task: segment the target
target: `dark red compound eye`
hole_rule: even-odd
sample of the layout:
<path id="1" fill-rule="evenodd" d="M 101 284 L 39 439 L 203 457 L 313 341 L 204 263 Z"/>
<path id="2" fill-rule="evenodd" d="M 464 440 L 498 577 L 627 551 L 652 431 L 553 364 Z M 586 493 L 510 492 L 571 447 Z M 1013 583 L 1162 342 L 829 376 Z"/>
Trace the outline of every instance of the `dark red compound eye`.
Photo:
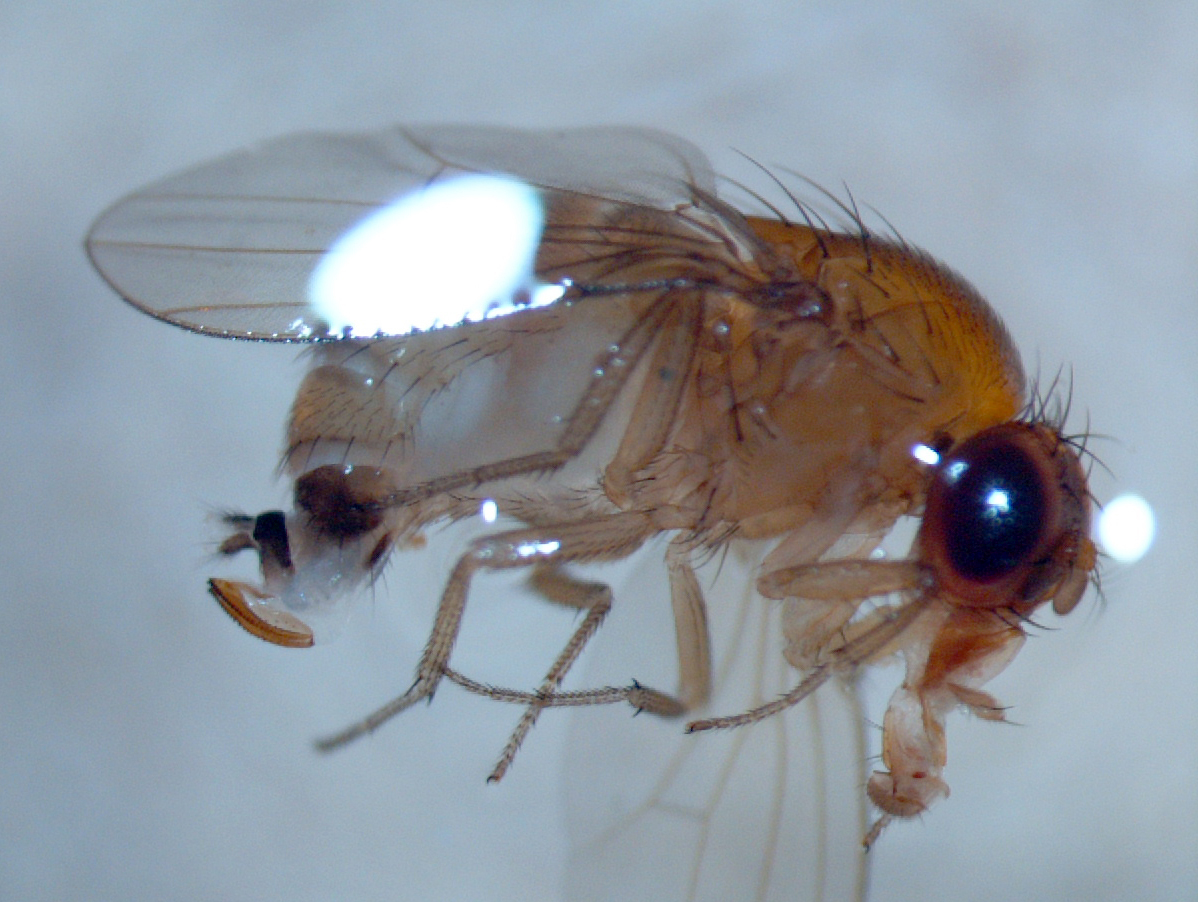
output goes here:
<path id="1" fill-rule="evenodd" d="M 983 607 L 1015 604 L 1043 599 L 1047 585 L 1063 573 L 1057 552 L 1067 540 L 1077 542 L 1075 534 L 1087 518 L 1083 501 L 1076 494 L 1082 475 L 1075 454 L 1046 425 L 1010 423 L 988 429 L 952 448 L 938 463 L 928 494 L 920 537 L 920 551 L 923 561 L 931 567 L 940 586 L 966 605 Z"/>
<path id="2" fill-rule="evenodd" d="M 960 575 L 979 582 L 988 582 L 1005 575 L 1025 562 L 1027 555 L 1037 548 L 1045 528 L 1046 488 L 1038 470 L 1024 449 L 1013 443 L 984 441 L 980 447 L 966 447 L 952 456 L 939 473 L 940 490 L 945 493 L 944 518 L 945 539 L 948 559 Z"/>

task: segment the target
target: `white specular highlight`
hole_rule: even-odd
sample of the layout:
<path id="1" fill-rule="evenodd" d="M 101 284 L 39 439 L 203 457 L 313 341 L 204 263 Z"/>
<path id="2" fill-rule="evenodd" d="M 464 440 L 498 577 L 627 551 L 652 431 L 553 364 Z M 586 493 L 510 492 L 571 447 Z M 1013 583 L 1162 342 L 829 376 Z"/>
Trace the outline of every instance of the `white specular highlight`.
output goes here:
<path id="1" fill-rule="evenodd" d="M 1144 556 L 1150 548 L 1155 538 L 1156 525 L 1153 509 L 1145 499 L 1135 494 L 1125 494 L 1117 497 L 1104 506 L 1097 523 L 1098 542 L 1109 556 L 1122 563 L 1134 563 Z"/>
<path id="2" fill-rule="evenodd" d="M 333 335 L 361 337 L 405 334 L 488 319 L 560 300 L 564 287 L 536 283 L 532 272 L 544 222 L 542 200 L 535 188 L 509 177 L 469 175 L 439 181 L 404 195 L 361 221 L 334 244 L 309 277 L 309 302 Z"/>

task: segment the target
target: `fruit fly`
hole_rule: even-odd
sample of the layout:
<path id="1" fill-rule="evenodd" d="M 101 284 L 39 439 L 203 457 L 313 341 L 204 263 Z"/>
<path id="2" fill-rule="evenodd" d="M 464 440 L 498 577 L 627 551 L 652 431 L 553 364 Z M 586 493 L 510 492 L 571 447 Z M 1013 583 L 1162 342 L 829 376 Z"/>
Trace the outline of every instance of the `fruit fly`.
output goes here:
<path id="1" fill-rule="evenodd" d="M 305 134 L 284 138 L 191 170 L 133 194 L 100 216 L 86 243 L 94 264 L 120 294 L 145 313 L 198 333 L 242 340 L 309 343 L 311 364 L 291 411 L 282 467 L 295 483 L 292 511 L 227 516 L 222 553 L 256 552 L 263 581 L 210 580 L 214 598 L 249 632 L 275 644 L 304 648 L 324 636 L 338 601 L 377 578 L 394 551 L 418 545 L 430 525 L 478 516 L 505 521 L 471 543 L 452 568 L 410 689 L 322 745 L 330 749 L 365 733 L 433 693 L 444 680 L 525 710 L 491 777 L 499 780 L 544 708 L 619 703 L 666 717 L 694 712 L 711 696 L 712 672 L 707 608 L 695 561 L 734 546 L 756 548 L 755 596 L 782 611 L 778 652 L 794 672 L 790 689 L 758 706 L 689 722 L 689 732 L 731 728 L 775 717 L 836 676 L 897 655 L 907 667 L 883 720 L 881 765 L 865 788 L 879 813 L 867 843 L 893 818 L 916 817 L 947 792 L 945 718 L 956 707 L 999 721 L 1003 707 L 982 688 L 1017 655 L 1028 619 L 1049 602 L 1059 615 L 1076 606 L 1096 566 L 1082 448 L 1029 396 L 1017 351 L 996 314 L 966 281 L 902 239 L 873 234 L 850 205 L 839 230 L 795 198 L 793 215 L 747 216 L 719 197 L 709 163 L 691 144 L 657 131 L 613 128 L 548 132 L 432 126 L 360 135 Z M 679 676 L 675 692 L 638 684 L 567 691 L 560 684 L 613 604 L 631 604 L 571 568 L 623 559 L 662 536 Z M 524 571 L 537 595 L 584 615 L 569 641 L 532 689 L 498 688 L 452 667 L 452 654 L 475 576 L 502 569 Z M 897 519 L 920 517 L 918 534 L 905 560 L 879 559 L 876 550 Z"/>

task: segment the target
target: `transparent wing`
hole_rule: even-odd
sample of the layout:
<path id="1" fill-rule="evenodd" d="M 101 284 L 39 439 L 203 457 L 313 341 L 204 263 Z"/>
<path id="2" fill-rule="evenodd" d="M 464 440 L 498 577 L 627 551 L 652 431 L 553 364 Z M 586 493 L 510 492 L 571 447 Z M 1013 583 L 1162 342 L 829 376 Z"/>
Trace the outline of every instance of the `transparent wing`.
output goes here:
<path id="1" fill-rule="evenodd" d="M 703 155 L 686 141 L 652 130 L 607 128 L 544 132 L 446 126 L 390 129 L 372 134 L 299 134 L 271 141 L 165 179 L 117 203 L 96 221 L 86 243 L 94 264 L 118 292 L 142 311 L 190 330 L 227 337 L 261 340 L 310 341 L 341 335 L 313 298 L 315 278 L 327 268 L 330 252 L 404 201 L 467 174 L 499 176 L 532 189 L 534 223 L 489 218 L 478 200 L 445 206 L 444 223 L 431 224 L 426 212 L 396 238 L 374 239 L 374 256 L 405 280 L 383 303 L 407 303 L 415 318 L 386 319 L 357 336 L 396 336 L 514 312 L 560 299 L 562 291 L 538 299 L 533 290 L 539 280 L 562 286 L 624 285 L 635 279 L 675 279 L 696 262 L 725 256 L 744 236 L 737 213 L 714 202 L 715 180 Z M 512 280 L 479 301 L 437 300 L 482 268 L 485 257 L 526 232 L 532 236 L 529 261 L 537 280 L 521 279 L 519 260 L 493 264 L 517 271 Z M 357 294 L 392 290 L 372 273 L 356 279 Z"/>
<path id="2" fill-rule="evenodd" d="M 682 722 L 639 717 L 631 724 L 625 711 L 578 712 L 573 720 L 568 783 L 572 854 L 568 869 L 566 898 L 572 902 L 644 898 L 671 902 L 739 899 L 797 902 L 862 899 L 866 889 L 866 867 L 861 841 L 867 827 L 864 803 L 864 724 L 854 686 L 830 683 L 796 709 L 748 728 L 703 735 L 684 735 Z M 796 674 L 783 660 L 777 607 L 752 593 L 751 562 L 729 556 L 708 566 L 700 575 L 719 569 L 719 580 L 707 590 L 717 690 L 707 710 L 724 713 L 740 711 L 777 696 L 794 685 Z M 672 661 L 659 650 L 670 648 L 669 612 L 659 610 L 657 623 L 644 624 L 645 608 L 658 607 L 646 593 L 659 590 L 647 565 L 628 583 L 639 597 L 613 608 L 612 619 L 595 641 L 622 650 L 616 657 L 638 668 L 630 675 L 652 685 L 670 685 Z M 636 650 L 638 637 L 657 636 L 659 673 Z M 600 677 L 616 680 L 617 669 Z"/>

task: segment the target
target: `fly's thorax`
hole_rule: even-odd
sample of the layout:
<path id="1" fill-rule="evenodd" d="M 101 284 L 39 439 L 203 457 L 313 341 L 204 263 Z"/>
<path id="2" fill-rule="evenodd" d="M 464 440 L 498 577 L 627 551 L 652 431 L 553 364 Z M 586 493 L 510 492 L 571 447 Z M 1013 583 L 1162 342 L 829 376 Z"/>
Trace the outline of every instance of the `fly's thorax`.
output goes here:
<path id="1" fill-rule="evenodd" d="M 768 220 L 749 219 L 751 227 L 800 278 L 811 281 L 829 299 L 828 325 L 869 360 L 870 376 L 899 393 L 915 391 L 915 397 L 925 403 L 933 393 L 955 412 L 948 430 L 955 441 L 1015 416 L 1023 405 L 1025 379 L 1016 346 L 999 317 L 977 290 L 958 274 L 920 249 L 867 234 L 836 233 Z M 927 420 L 944 420 L 943 411 L 935 411 Z"/>
<path id="2" fill-rule="evenodd" d="M 972 429 L 978 419 L 996 415 L 990 407 L 1009 417 L 1019 408 L 1019 398 L 1011 393 L 979 404 L 958 364 L 950 358 L 929 369 L 926 350 L 912 347 L 914 330 L 908 308 L 860 328 L 847 324 L 844 301 L 809 283 L 793 283 L 789 290 L 775 292 L 768 303 L 743 301 L 725 295 L 709 298 L 689 391 L 682 403 L 678 424 L 666 451 L 648 472 L 660 481 L 679 486 L 682 472 L 695 494 L 692 506 L 709 519 L 735 523 L 741 536 L 764 537 L 792 530 L 813 519 L 876 520 L 875 507 L 890 518 L 920 508 L 928 479 L 927 467 L 912 454 L 917 446 L 928 443 L 952 444 L 954 430 Z M 662 491 L 649 480 L 644 491 Z"/>
<path id="3" fill-rule="evenodd" d="M 692 377 L 671 442 L 647 473 L 677 483 L 670 473 L 687 472 L 705 517 L 735 523 L 742 535 L 765 536 L 796 528 L 814 517 L 844 516 L 846 504 L 868 519 L 870 506 L 882 505 L 912 512 L 920 507 L 928 479 L 927 468 L 911 456 L 919 444 L 948 447 L 978 431 L 1013 418 L 1023 405 L 1023 374 L 1010 336 L 985 301 L 962 279 L 921 252 L 892 243 L 761 220 L 749 220 L 778 265 L 761 276 L 767 280 L 742 297 L 729 292 L 709 294 Z"/>

